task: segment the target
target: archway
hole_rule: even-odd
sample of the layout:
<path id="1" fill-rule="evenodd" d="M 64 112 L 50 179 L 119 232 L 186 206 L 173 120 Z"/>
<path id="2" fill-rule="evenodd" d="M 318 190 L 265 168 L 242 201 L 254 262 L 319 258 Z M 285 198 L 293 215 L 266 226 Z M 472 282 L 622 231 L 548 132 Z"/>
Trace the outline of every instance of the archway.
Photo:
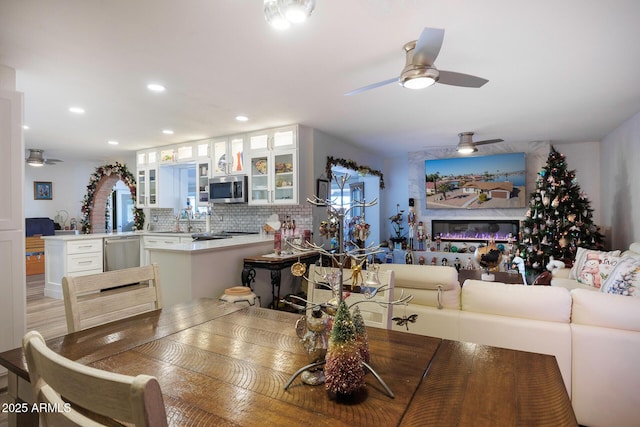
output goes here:
<path id="1" fill-rule="evenodd" d="M 135 204 L 136 196 L 136 182 L 134 177 L 125 165 L 117 162 L 111 165 L 107 165 L 96 168 L 96 172 L 91 175 L 87 189 L 87 193 L 84 198 L 81 210 L 82 214 L 81 226 L 83 234 L 102 233 L 106 232 L 106 219 L 105 214 L 107 206 L 107 201 L 112 191 L 115 184 L 120 180 L 130 189 L 132 199 Z M 142 209 L 134 208 L 134 230 L 142 230 L 144 226 L 144 214 Z"/>

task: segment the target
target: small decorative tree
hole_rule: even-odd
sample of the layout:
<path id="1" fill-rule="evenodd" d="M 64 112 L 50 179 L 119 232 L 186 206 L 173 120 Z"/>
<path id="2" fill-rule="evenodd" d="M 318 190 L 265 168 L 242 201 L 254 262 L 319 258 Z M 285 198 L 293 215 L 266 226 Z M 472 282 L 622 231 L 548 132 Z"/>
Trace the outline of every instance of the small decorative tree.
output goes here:
<path id="1" fill-rule="evenodd" d="M 331 393 L 338 395 L 350 395 L 364 386 L 364 370 L 363 361 L 358 344 L 356 340 L 356 329 L 348 307 L 344 301 L 340 301 L 330 336 L 326 357 L 325 372 L 327 390 Z"/>
<path id="2" fill-rule="evenodd" d="M 544 269 L 552 256 L 555 260 L 573 261 L 579 246 L 589 249 L 600 249 L 603 245 L 603 236 L 593 221 L 593 210 L 587 197 L 581 190 L 575 177 L 575 170 L 568 170 L 565 156 L 551 147 L 547 163 L 538 174 L 535 191 L 530 195 L 529 207 L 522 224 L 519 251 L 520 257 L 524 259 L 527 270 L 539 273 Z"/>

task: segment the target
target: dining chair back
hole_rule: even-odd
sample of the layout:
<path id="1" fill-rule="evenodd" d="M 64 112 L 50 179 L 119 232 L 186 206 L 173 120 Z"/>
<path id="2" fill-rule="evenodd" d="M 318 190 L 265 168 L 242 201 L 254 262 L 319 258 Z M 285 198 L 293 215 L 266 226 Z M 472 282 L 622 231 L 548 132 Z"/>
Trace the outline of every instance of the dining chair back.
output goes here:
<path id="1" fill-rule="evenodd" d="M 387 329 L 392 328 L 394 285 L 394 272 L 390 270 L 386 271 L 366 270 L 360 272 L 357 277 L 355 270 L 344 268 L 343 273 L 343 297 L 348 306 L 358 305 L 366 326 Z M 321 267 L 311 264 L 308 274 L 307 300 L 313 305 L 327 303 L 336 304 L 336 296 L 330 287 L 330 276 L 338 274 L 340 269 L 332 267 Z"/>
<path id="2" fill-rule="evenodd" d="M 101 324 L 124 318 L 162 307 L 162 301 L 159 274 L 159 268 L 156 263 L 147 266 L 130 268 L 83 276 L 65 276 L 62 281 L 64 301 L 68 332 L 70 333 Z"/>
<path id="3" fill-rule="evenodd" d="M 101 426 L 114 425 L 114 421 L 121 423 L 129 423 L 135 426 L 167 426 L 167 418 L 160 386 L 155 377 L 147 375 L 129 376 L 110 372 L 90 367 L 68 359 L 56 353 L 47 346 L 41 334 L 36 331 L 30 331 L 23 337 L 23 346 L 30 378 L 40 415 L 40 426 Z"/>

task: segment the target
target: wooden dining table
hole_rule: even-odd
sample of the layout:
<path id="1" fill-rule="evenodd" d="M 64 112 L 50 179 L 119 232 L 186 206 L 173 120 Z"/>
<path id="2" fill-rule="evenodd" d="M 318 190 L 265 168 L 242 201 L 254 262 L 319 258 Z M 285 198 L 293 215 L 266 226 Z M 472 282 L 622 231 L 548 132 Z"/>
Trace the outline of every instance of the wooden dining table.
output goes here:
<path id="1" fill-rule="evenodd" d="M 286 390 L 285 386 L 297 370 L 309 362 L 295 330 L 295 322 L 301 315 L 256 307 L 245 307 L 212 299 L 198 299 L 48 340 L 49 347 L 65 357 L 93 367 L 128 375 L 148 374 L 157 377 L 162 389 L 169 424 L 173 426 L 418 426 L 495 426 L 499 425 L 578 426 L 555 358 L 551 356 L 446 340 L 403 332 L 374 328 L 367 329 L 371 358 L 370 364 L 394 394 L 392 398 L 371 373 L 365 376 L 366 386 L 348 398 L 330 396 L 324 386 L 307 386 L 297 377 Z M 29 400 L 28 374 L 22 349 L 18 348 L 0 354 L 0 364 L 10 371 L 10 398 Z M 9 425 L 37 425 L 37 413 L 9 413 Z"/>

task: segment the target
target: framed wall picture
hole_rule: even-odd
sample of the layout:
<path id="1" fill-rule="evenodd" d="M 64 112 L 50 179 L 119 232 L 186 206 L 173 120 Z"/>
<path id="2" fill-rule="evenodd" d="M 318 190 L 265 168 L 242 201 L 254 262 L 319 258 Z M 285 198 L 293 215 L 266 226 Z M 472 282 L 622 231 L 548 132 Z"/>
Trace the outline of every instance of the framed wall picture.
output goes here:
<path id="1" fill-rule="evenodd" d="M 52 182 L 34 181 L 34 200 L 52 200 Z"/>
<path id="2" fill-rule="evenodd" d="M 329 198 L 330 188 L 329 184 L 329 180 L 325 179 L 317 179 L 317 182 L 316 195 L 320 200 L 325 201 Z"/>

